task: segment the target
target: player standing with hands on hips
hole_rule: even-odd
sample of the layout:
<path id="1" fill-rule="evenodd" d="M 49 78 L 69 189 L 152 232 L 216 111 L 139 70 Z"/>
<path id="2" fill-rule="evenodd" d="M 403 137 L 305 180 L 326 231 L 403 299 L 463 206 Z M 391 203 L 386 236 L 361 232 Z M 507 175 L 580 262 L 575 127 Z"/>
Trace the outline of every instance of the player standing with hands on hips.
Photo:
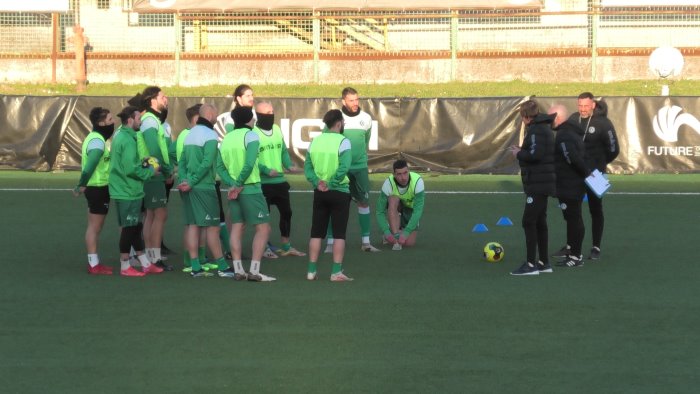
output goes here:
<path id="1" fill-rule="evenodd" d="M 548 196 L 555 196 L 554 137 L 551 126 L 554 116 L 539 113 L 538 103 L 531 99 L 520 105 L 520 115 L 526 127 L 526 133 L 521 146 L 512 146 L 510 150 L 521 166 L 521 177 L 526 198 L 526 202 L 522 219 L 522 224 L 525 234 L 527 257 L 526 261 L 516 270 L 511 272 L 511 275 L 537 275 L 541 272 L 546 273 L 551 273 L 552 269 L 549 263 L 548 247 L 547 202 Z M 539 251 L 539 261 L 537 258 Z"/>

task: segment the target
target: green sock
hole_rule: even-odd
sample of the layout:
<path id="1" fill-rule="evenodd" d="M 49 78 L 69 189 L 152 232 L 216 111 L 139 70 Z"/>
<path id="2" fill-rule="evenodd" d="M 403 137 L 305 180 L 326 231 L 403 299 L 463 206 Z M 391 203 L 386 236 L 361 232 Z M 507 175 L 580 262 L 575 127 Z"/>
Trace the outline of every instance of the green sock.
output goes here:
<path id="1" fill-rule="evenodd" d="M 206 261 L 206 248 L 204 247 L 199 247 L 198 250 L 198 257 L 201 262 Z"/>
<path id="2" fill-rule="evenodd" d="M 202 268 L 200 264 L 200 260 L 197 258 L 193 259 L 190 259 L 191 266 L 192 268 L 192 272 L 196 272 L 201 270 Z"/>
<path id="3" fill-rule="evenodd" d="M 282 249 L 285 251 L 289 251 L 289 250 L 291 247 L 291 243 L 289 242 L 282 244 Z"/>
<path id="4" fill-rule="evenodd" d="M 332 266 L 332 274 L 336 274 L 341 272 L 342 270 L 342 263 L 340 263 L 334 262 Z"/>
<path id="5" fill-rule="evenodd" d="M 224 253 L 230 253 L 230 247 L 229 243 L 230 235 L 227 227 L 225 223 L 220 223 L 220 235 L 219 233 L 220 240 Z"/>
<path id="6" fill-rule="evenodd" d="M 370 234 L 370 230 L 371 222 L 370 213 L 358 213 L 358 217 L 362 236 L 369 236 Z"/>
<path id="7" fill-rule="evenodd" d="M 220 258 L 216 260 L 216 264 L 218 265 L 218 269 L 219 271 L 223 271 L 229 268 L 229 267 L 224 257 L 220 257 Z"/>
<path id="8" fill-rule="evenodd" d="M 317 271 L 317 263 L 315 262 L 309 262 L 308 265 L 308 273 L 316 273 Z"/>
<path id="9" fill-rule="evenodd" d="M 186 250 L 185 253 L 183 255 L 183 259 L 184 267 L 190 267 L 191 265 L 189 254 Z"/>

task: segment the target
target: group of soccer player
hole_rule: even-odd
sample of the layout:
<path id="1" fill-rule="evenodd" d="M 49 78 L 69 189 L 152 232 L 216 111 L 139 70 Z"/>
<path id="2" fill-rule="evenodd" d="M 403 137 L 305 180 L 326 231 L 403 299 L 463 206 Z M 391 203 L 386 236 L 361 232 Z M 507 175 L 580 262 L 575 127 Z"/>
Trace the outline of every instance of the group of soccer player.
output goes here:
<path id="1" fill-rule="evenodd" d="M 570 116 L 563 105 L 555 104 L 545 113 L 540 113 L 538 103 L 534 100 L 526 100 L 520 107 L 520 115 L 526 128 L 525 136 L 520 146 L 512 146 L 510 150 L 519 163 L 526 200 L 522 221 L 526 244 L 526 259 L 519 268 L 511 272 L 512 275 L 536 275 L 553 272 L 548 253 L 547 199 L 551 196 L 557 196 L 566 224 L 566 244 L 551 256 L 564 258 L 555 265 L 562 267 L 580 267 L 584 265 L 582 248 L 585 232 L 582 210 L 582 201 L 586 196 L 591 216 L 592 244 L 588 260 L 600 260 L 604 221 L 602 197 L 587 185 L 585 180 L 597 169 L 599 177 L 606 173 L 606 166 L 619 155 L 619 144 L 614 126 L 607 116 L 607 106 L 604 100 L 595 100 L 590 91 L 578 95 L 578 111 Z"/>
<path id="2" fill-rule="evenodd" d="M 133 97 L 117 116 L 122 123 L 115 133 L 115 119 L 107 108 L 96 107 L 89 112 L 92 128 L 82 145 L 82 174 L 73 194 L 84 194 L 88 203 L 88 222 L 85 239 L 88 256 L 88 273 L 98 275 L 112 275 L 112 268 L 99 262 L 98 241 L 111 201 L 115 202 L 120 230 L 120 275 L 131 277 L 172 271 L 174 267 L 166 262 L 161 250 L 170 188 L 177 188 L 182 199 L 185 228 L 183 233 L 184 271 L 193 277 L 213 276 L 268 283 L 277 279 L 260 271 L 262 258 L 307 255 L 291 246 L 291 217 L 290 186 L 283 174 L 300 172 L 292 162 L 280 129 L 275 123 L 274 108 L 270 102 L 256 103 L 251 86 L 241 85 L 234 90 L 234 105 L 224 138 L 220 139 L 214 127 L 219 115 L 217 108 L 210 104 L 198 104 L 185 110 L 189 126 L 175 137 L 167 121 L 169 99 L 159 87 L 152 86 Z M 351 200 L 357 203 L 363 252 L 380 252 L 370 241 L 371 230 L 367 152 L 372 124 L 371 116 L 359 108 L 359 93 L 351 87 L 342 90 L 342 110 L 329 110 L 323 117 L 324 131 L 310 143 L 304 163 L 304 174 L 314 189 L 314 196 L 307 279 L 315 281 L 322 239 L 327 238 L 326 252 L 334 255 L 330 281 L 352 281 L 342 270 L 345 248 L 345 237 Z M 410 171 L 404 159 L 393 164 L 393 174 L 384 182 L 377 204 L 377 221 L 383 233 L 383 242 L 395 250 L 414 245 L 424 205 L 424 184 L 419 174 Z M 277 205 L 280 215 L 281 246 L 275 248 L 269 241 L 271 231 L 269 208 Z M 242 239 L 246 225 L 254 227 L 251 262 L 247 271 L 242 264 Z M 225 214 L 221 189 L 222 182 L 227 188 L 228 217 Z M 112 138 L 111 149 L 106 142 Z"/>

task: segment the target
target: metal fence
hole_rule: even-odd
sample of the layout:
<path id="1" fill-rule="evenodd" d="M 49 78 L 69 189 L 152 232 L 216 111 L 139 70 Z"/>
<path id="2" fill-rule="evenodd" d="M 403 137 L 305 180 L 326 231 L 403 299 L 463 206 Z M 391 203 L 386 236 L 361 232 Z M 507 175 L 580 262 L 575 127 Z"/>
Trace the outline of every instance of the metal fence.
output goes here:
<path id="1" fill-rule="evenodd" d="M 84 28 L 89 56 L 136 58 L 155 56 L 177 59 L 217 57 L 304 57 L 319 59 L 416 57 L 451 58 L 478 56 L 559 56 L 563 55 L 595 57 L 601 54 L 644 54 L 659 46 L 677 46 L 687 54 L 696 54 L 700 45 L 700 5 L 670 6 L 660 0 L 657 6 L 607 6 L 605 0 L 544 0 L 538 9 L 505 9 L 333 12 L 294 12 L 146 14 L 131 12 L 131 0 L 71 0 L 69 12 L 64 14 L 0 13 L 0 57 L 28 57 L 54 53 L 58 57 L 70 57 L 73 51 L 72 26 L 78 23 Z"/>

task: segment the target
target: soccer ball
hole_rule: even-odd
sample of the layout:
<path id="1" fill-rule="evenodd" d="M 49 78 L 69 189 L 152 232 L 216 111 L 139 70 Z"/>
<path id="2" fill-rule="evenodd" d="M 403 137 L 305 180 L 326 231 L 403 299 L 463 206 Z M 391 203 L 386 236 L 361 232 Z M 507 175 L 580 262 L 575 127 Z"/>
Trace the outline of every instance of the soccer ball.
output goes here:
<path id="1" fill-rule="evenodd" d="M 145 168 L 153 168 L 155 172 L 156 171 L 160 168 L 160 165 L 158 159 L 154 157 L 145 157 L 142 162 L 142 166 Z"/>
<path id="2" fill-rule="evenodd" d="M 501 261 L 504 257 L 505 251 L 501 244 L 494 242 L 490 242 L 485 245 L 483 252 L 483 257 L 489 262 L 497 262 Z"/>

